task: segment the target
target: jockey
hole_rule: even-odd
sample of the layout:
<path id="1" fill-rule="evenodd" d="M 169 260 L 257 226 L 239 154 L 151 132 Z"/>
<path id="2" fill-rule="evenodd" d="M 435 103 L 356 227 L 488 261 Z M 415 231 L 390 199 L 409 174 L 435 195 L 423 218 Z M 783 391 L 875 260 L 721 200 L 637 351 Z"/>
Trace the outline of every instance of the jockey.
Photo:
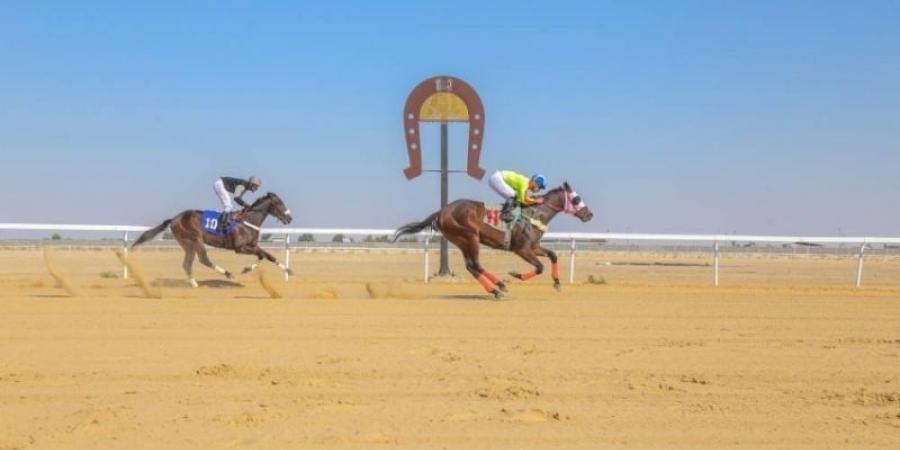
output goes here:
<path id="1" fill-rule="evenodd" d="M 513 171 L 500 171 L 498 170 L 489 177 L 489 186 L 504 199 L 501 215 L 502 220 L 508 223 L 513 221 L 512 209 L 516 203 L 526 206 L 530 206 L 543 203 L 543 198 L 536 196 L 530 195 L 530 193 L 537 194 L 546 187 L 546 180 L 544 176 L 539 174 L 534 174 L 531 178 Z"/>
<path id="2" fill-rule="evenodd" d="M 242 207 L 246 207 L 247 203 L 241 198 L 247 191 L 254 192 L 261 186 L 261 179 L 255 176 L 252 176 L 247 180 L 231 177 L 220 177 L 214 184 L 214 190 L 221 202 L 223 207 L 223 217 L 219 225 L 224 229 L 235 209 L 234 202 Z"/>

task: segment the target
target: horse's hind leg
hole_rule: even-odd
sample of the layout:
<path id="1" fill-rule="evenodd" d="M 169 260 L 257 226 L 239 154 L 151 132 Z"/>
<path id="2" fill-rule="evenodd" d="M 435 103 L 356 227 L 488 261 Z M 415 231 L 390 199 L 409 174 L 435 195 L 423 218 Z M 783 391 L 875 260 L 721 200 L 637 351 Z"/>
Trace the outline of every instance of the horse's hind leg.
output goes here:
<path id="1" fill-rule="evenodd" d="M 197 253 L 199 257 L 201 263 L 210 268 L 223 275 L 228 279 L 232 279 L 233 277 L 231 273 L 223 268 L 215 264 L 209 259 L 207 249 L 200 243 L 197 248 Z"/>
<path id="2" fill-rule="evenodd" d="M 192 249 L 187 251 L 186 249 L 183 262 L 183 268 L 188 278 L 189 283 L 192 287 L 197 288 L 198 284 L 194 278 L 192 274 L 192 267 L 194 260 L 196 252 Z"/>
<path id="3" fill-rule="evenodd" d="M 183 249 L 185 253 L 182 266 L 185 273 L 191 286 L 195 288 L 199 286 L 192 274 L 192 267 L 196 252 L 193 242 L 191 242 L 176 238 L 176 240 Z"/>
<path id="4" fill-rule="evenodd" d="M 501 299 L 508 290 L 508 289 L 504 282 L 491 272 L 484 269 L 476 259 L 466 257 L 465 260 L 467 270 L 475 277 L 488 293 L 493 294 L 496 299 Z"/>
<path id="5" fill-rule="evenodd" d="M 488 293 L 494 295 L 495 299 L 501 299 L 508 290 L 504 282 L 491 272 L 484 269 L 479 262 L 479 244 L 477 240 L 473 243 L 470 242 L 463 245 L 457 244 L 458 247 L 463 251 L 466 267 L 470 274 L 475 277 Z"/>

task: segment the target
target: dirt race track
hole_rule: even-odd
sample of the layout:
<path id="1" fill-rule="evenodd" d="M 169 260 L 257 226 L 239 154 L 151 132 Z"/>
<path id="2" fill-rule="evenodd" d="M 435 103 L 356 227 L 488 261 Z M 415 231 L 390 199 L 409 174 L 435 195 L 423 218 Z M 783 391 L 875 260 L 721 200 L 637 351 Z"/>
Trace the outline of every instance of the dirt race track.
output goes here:
<path id="1" fill-rule="evenodd" d="M 852 289 L 855 259 L 724 258 L 721 288 L 711 288 L 708 259 L 678 258 L 679 266 L 638 264 L 674 260 L 669 256 L 590 255 L 579 258 L 579 279 L 602 274 L 608 284 L 577 284 L 555 294 L 546 278 L 511 285 L 512 293 L 505 301 L 487 301 L 474 281 L 420 283 L 422 253 L 295 253 L 298 276 L 286 283 L 270 270 L 271 284 L 284 298 L 272 300 L 254 275 L 238 277 L 241 288 L 214 281 L 193 291 L 180 281 L 180 253 L 150 249 L 130 255 L 163 298 L 149 299 L 130 281 L 115 278 L 121 267 L 111 251 L 55 251 L 50 256 L 55 269 L 69 281 L 78 296 L 70 297 L 52 280 L 38 250 L 0 250 L 0 449 L 63 448 L 590 448 L 816 448 L 900 448 L 900 259 L 867 260 L 864 290 Z M 495 254 L 484 261 L 498 273 L 525 265 Z M 237 271 L 248 259 L 213 252 L 214 261 Z M 198 266 L 199 280 L 220 280 L 216 274 Z"/>

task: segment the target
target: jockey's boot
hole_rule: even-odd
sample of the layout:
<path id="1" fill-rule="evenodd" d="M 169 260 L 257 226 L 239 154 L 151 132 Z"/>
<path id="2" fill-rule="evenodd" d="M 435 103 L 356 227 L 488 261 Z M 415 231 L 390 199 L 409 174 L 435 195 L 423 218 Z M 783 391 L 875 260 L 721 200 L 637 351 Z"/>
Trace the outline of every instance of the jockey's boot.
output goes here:
<path id="1" fill-rule="evenodd" d="M 511 223 L 515 218 L 512 211 L 515 203 L 515 198 L 511 198 L 506 200 L 502 207 L 501 212 L 501 220 L 506 223 Z"/>
<path id="2" fill-rule="evenodd" d="M 228 228 L 228 223 L 230 222 L 233 212 L 223 212 L 220 218 L 219 225 L 219 232 L 224 234 Z"/>

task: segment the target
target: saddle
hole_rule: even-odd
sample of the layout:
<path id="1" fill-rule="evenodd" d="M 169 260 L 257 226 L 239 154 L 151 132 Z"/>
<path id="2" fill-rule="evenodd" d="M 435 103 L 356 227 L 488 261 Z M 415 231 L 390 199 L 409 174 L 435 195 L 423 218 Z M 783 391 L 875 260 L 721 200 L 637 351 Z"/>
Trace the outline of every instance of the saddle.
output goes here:
<path id="1" fill-rule="evenodd" d="M 521 206 L 517 205 L 513 208 L 511 212 L 514 216 L 514 220 L 508 223 L 502 220 L 502 205 L 486 205 L 483 222 L 495 229 L 504 233 L 504 244 L 503 248 L 507 250 L 510 248 L 512 235 L 512 231 L 516 226 L 523 219 L 523 215 Z"/>
<path id="2" fill-rule="evenodd" d="M 522 218 L 521 206 L 517 206 L 511 211 L 515 218 L 512 222 L 508 223 L 504 222 L 501 217 L 502 205 L 491 204 L 493 205 L 485 204 L 485 214 L 483 220 L 484 223 L 500 231 L 506 231 L 511 228 L 513 224 Z"/>
<path id="3" fill-rule="evenodd" d="M 237 225 L 238 217 L 239 213 L 232 215 L 228 221 L 228 223 L 223 225 L 223 220 L 226 213 L 213 210 L 203 210 L 200 221 L 204 232 L 215 236 L 222 237 L 226 236 L 232 232 Z"/>
<path id="4" fill-rule="evenodd" d="M 509 250 L 511 245 L 512 231 L 518 226 L 522 226 L 531 225 L 541 231 L 547 231 L 548 226 L 539 220 L 532 217 L 528 214 L 528 209 L 517 204 L 511 211 L 515 219 L 511 222 L 507 223 L 502 221 L 501 216 L 502 205 L 491 205 L 485 204 L 485 213 L 483 222 L 495 229 L 504 233 L 504 249 Z"/>

